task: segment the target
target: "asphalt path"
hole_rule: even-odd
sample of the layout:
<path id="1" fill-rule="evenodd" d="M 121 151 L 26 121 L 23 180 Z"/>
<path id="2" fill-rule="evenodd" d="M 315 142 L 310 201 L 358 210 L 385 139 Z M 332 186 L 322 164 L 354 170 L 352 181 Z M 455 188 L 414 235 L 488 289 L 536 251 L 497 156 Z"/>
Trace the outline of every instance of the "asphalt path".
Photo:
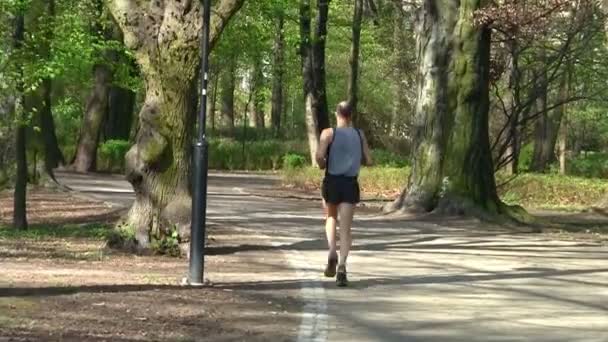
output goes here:
<path id="1" fill-rule="evenodd" d="M 223 249 L 220 253 L 237 253 L 246 260 L 248 253 L 276 258 L 277 250 L 286 256 L 287 263 L 270 277 L 262 272 L 252 273 L 245 277 L 236 277 L 223 285 L 262 291 L 297 293 L 305 303 L 298 341 L 402 341 L 449 342 L 504 341 L 571 342 L 575 341 L 608 342 L 608 245 L 586 241 L 567 241 L 540 234 L 520 233 L 469 220 L 415 220 L 393 219 L 367 212 L 356 219 L 353 230 L 355 245 L 349 260 L 350 287 L 344 289 L 336 287 L 332 279 L 321 278 L 326 256 L 320 205 L 317 201 L 292 199 L 272 195 L 278 181 L 275 177 L 245 174 L 211 174 L 209 179 L 208 218 L 212 224 L 229 225 L 258 238 Z M 131 186 L 119 176 L 58 173 L 58 180 L 84 195 L 120 206 L 129 206 L 133 198 Z"/>

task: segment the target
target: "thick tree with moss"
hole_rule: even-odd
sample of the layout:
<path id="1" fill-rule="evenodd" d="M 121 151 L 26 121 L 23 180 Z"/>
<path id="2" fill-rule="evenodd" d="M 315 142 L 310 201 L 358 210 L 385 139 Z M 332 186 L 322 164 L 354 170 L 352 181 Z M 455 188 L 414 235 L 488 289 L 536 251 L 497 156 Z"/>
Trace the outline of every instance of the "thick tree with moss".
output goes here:
<path id="1" fill-rule="evenodd" d="M 419 83 L 414 122 L 415 128 L 412 170 L 407 187 L 389 209 L 419 212 L 438 211 L 454 214 L 460 214 L 481 212 L 500 213 L 503 207 L 497 194 L 488 134 L 489 82 L 491 31 L 483 21 L 476 20 L 477 11 L 484 8 L 489 1 L 479 0 L 425 0 L 419 11 L 417 24 L 418 77 Z"/>
<path id="2" fill-rule="evenodd" d="M 135 143 L 126 156 L 127 179 L 131 182 L 136 194 L 136 199 L 121 227 L 133 230 L 140 248 L 148 248 L 154 238 L 161 238 L 176 228 L 182 240 L 188 240 L 191 209 L 190 179 L 191 143 L 195 106 L 192 100 L 197 88 L 196 83 L 199 67 L 203 11 L 201 2 L 188 0 L 153 1 L 145 2 L 130 0 L 108 0 L 108 7 L 123 32 L 126 46 L 133 51 L 143 77 L 146 93 L 144 102 L 139 115 L 139 129 Z M 211 16 L 210 39 L 213 48 L 227 23 L 243 4 L 244 0 L 222 0 L 215 3 Z"/>

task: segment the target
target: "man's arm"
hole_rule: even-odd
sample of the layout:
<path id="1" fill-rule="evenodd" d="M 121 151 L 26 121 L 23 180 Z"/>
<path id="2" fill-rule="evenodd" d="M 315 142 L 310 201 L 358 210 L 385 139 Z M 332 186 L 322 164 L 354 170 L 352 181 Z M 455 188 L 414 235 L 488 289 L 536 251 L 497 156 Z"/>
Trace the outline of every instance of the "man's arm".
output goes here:
<path id="1" fill-rule="evenodd" d="M 373 165 L 373 161 L 371 156 L 371 152 L 366 138 L 364 133 L 360 130 L 360 134 L 362 141 L 362 148 L 363 146 L 362 155 L 362 164 L 365 166 L 371 166 Z"/>
<path id="2" fill-rule="evenodd" d="M 326 160 L 328 147 L 331 142 L 333 138 L 333 130 L 329 128 L 328 129 L 324 129 L 321 133 L 319 146 L 316 155 L 316 161 L 320 169 L 325 169 L 327 162 Z"/>

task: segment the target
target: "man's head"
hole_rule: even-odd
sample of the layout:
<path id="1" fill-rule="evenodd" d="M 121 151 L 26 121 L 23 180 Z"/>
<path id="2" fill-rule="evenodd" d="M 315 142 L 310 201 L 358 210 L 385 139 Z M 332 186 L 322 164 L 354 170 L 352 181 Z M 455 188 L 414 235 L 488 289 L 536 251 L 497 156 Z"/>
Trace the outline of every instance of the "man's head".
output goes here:
<path id="1" fill-rule="evenodd" d="M 336 112 L 337 117 L 345 120 L 350 121 L 352 117 L 352 107 L 349 103 L 348 101 L 342 101 L 337 105 Z"/>

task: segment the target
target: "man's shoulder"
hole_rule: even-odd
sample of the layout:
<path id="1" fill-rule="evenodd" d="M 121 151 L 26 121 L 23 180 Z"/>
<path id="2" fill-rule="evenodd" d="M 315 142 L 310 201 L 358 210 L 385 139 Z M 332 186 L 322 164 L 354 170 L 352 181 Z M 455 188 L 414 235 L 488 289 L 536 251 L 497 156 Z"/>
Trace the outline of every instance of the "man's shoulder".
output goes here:
<path id="1" fill-rule="evenodd" d="M 330 128 L 325 128 L 321 133 L 321 137 L 329 138 L 333 136 L 334 128 Z"/>

